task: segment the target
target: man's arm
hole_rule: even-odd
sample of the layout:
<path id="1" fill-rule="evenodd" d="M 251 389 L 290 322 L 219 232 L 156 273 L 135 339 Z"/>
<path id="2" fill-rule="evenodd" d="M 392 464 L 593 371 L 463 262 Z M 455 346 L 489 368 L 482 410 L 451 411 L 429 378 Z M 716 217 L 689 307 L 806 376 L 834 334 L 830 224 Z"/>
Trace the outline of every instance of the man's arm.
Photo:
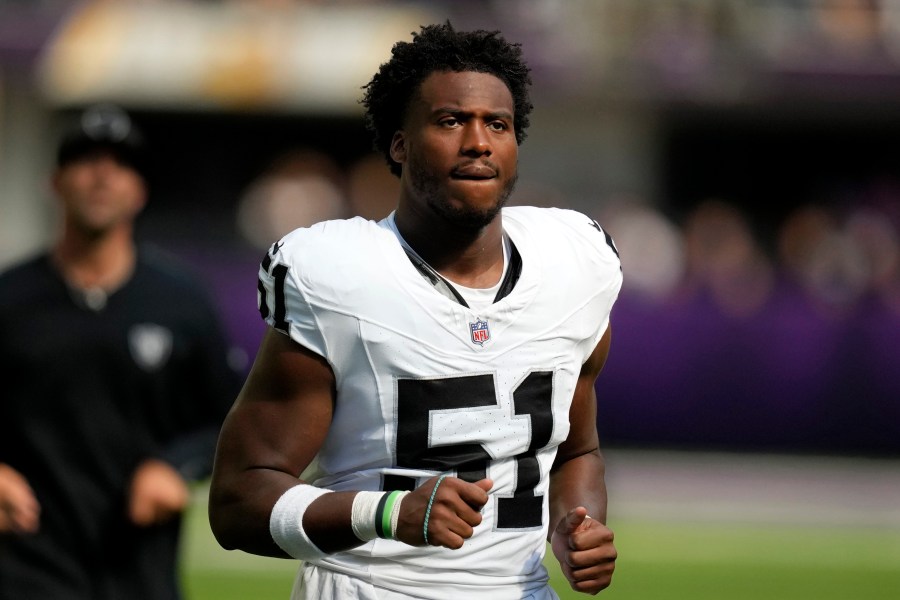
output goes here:
<path id="1" fill-rule="evenodd" d="M 165 461 L 151 458 L 141 462 L 133 474 L 129 487 L 128 514 L 130 521 L 141 528 L 164 523 L 174 518 L 186 509 L 190 501 L 190 490 L 187 482 L 177 470 Z"/>
<path id="2" fill-rule="evenodd" d="M 180 395 L 170 395 L 170 413 L 175 430 L 169 438 L 147 452 L 132 474 L 128 500 L 128 516 L 135 525 L 145 527 L 164 523 L 178 516 L 189 506 L 191 495 L 191 483 L 210 477 L 218 436 L 222 423 L 240 388 L 240 373 L 229 365 L 227 352 L 229 347 L 221 321 L 207 292 L 198 286 L 188 293 L 188 304 L 192 312 L 191 375 L 179 383 Z"/>
<path id="3" fill-rule="evenodd" d="M 269 520 L 272 507 L 284 492 L 300 483 L 299 474 L 310 464 L 324 440 L 331 422 L 334 397 L 334 377 L 329 365 L 322 357 L 304 348 L 270 327 L 264 337 L 254 364 L 236 401 L 225 419 L 219 438 L 211 481 L 209 511 L 212 530 L 220 544 L 227 549 L 240 549 L 255 554 L 284 557 L 284 553 L 273 541 L 269 532 Z M 336 493 L 331 501 L 342 504 L 353 500 Z"/>
<path id="4" fill-rule="evenodd" d="M 333 372 L 325 359 L 272 329 L 268 329 L 250 374 L 221 430 L 211 482 L 209 513 L 212 530 L 222 547 L 268 556 L 285 557 L 285 552 L 272 540 L 269 525 L 272 508 L 285 491 L 303 482 L 298 477 L 314 458 L 325 440 L 332 419 L 336 392 Z M 487 501 L 488 479 L 475 485 L 455 478 L 445 478 L 435 495 L 429 521 L 428 543 L 458 548 L 481 521 L 480 509 Z M 330 553 L 358 546 L 363 542 L 354 535 L 351 525 L 351 511 L 356 491 L 329 493 L 313 501 L 302 516 L 303 529 L 319 550 Z M 397 539 L 411 545 L 424 545 L 423 525 L 426 509 L 437 479 L 433 478 L 405 497 L 401 505 Z"/>
<path id="5" fill-rule="evenodd" d="M 35 496 L 33 491 L 24 476 L 7 464 L 0 463 L 0 533 L 10 533 L 25 534 L 38 532 L 40 521 L 40 505 Z"/>
<path id="6" fill-rule="evenodd" d="M 607 587 L 611 581 L 617 555 L 613 542 L 613 533 L 605 526 L 607 503 L 604 460 L 600 452 L 596 423 L 596 396 L 594 384 L 605 363 L 610 347 L 611 332 L 609 327 L 595 349 L 581 368 L 570 411 L 570 431 L 566 440 L 560 447 L 551 473 L 550 492 L 550 540 L 552 549 L 573 589 L 594 594 Z"/>

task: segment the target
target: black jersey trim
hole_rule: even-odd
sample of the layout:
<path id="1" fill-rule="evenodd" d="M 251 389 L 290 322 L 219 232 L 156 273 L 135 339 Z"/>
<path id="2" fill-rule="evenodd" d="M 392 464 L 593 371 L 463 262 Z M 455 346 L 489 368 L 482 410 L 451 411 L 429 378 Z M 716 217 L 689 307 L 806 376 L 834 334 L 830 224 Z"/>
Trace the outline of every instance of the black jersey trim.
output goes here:
<path id="1" fill-rule="evenodd" d="M 423 260 L 412 250 L 404 244 L 402 246 L 407 256 L 413 265 L 441 294 L 465 307 L 470 308 L 465 300 L 449 281 L 444 278 L 434 269 Z M 508 243 L 509 253 L 509 263 L 503 280 L 493 301 L 495 303 L 500 301 L 511 293 L 520 277 L 522 269 L 522 258 L 513 241 L 504 233 L 504 241 Z"/>
<path id="2" fill-rule="evenodd" d="M 443 295 L 451 299 L 468 308 L 469 306 L 464 299 L 454 287 L 435 270 L 421 259 L 409 249 L 404 246 L 404 250 L 407 256 L 415 268 L 430 282 L 433 287 Z"/>
<path id="3" fill-rule="evenodd" d="M 619 252 L 611 236 L 607 231 L 603 230 L 604 237 L 607 244 L 615 254 L 617 258 L 620 258 Z"/>
<path id="4" fill-rule="evenodd" d="M 493 302 L 495 303 L 501 300 L 510 294 L 514 288 L 521 274 L 523 261 L 520 254 L 512 240 L 504 233 L 504 238 L 508 241 L 509 253 L 509 262 L 505 276 L 495 297 Z"/>

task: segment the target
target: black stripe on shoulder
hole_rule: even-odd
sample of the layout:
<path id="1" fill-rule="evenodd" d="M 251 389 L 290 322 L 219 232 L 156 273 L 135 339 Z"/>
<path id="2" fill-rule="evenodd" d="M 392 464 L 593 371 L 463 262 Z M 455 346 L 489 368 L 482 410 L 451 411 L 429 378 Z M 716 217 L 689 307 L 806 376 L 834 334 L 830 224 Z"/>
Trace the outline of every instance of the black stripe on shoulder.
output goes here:
<path id="1" fill-rule="evenodd" d="M 273 244 L 272 246 L 267 252 L 261 262 L 261 265 L 264 271 L 269 272 L 270 267 L 273 259 L 280 249 L 284 244 L 284 241 L 280 241 Z"/>
<path id="2" fill-rule="evenodd" d="M 603 231 L 607 245 L 609 246 L 618 258 L 620 258 L 619 253 L 615 244 L 612 238 L 609 233 L 604 230 Z"/>
<path id="3" fill-rule="evenodd" d="M 607 246 L 608 245 L 618 258 L 620 258 L 618 250 L 612 238 L 606 230 L 601 227 L 597 221 L 592 219 L 589 225 L 604 235 Z"/>

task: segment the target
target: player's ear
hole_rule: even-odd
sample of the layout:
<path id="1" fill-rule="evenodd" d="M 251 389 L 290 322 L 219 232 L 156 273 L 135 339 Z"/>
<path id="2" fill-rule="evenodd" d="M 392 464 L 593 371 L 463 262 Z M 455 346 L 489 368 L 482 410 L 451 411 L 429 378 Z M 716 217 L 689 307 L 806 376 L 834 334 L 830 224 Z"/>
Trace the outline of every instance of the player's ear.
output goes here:
<path id="1" fill-rule="evenodd" d="M 393 160 L 398 163 L 404 163 L 407 157 L 407 153 L 405 141 L 405 133 L 401 130 L 399 130 L 394 133 L 390 147 L 390 155 Z"/>

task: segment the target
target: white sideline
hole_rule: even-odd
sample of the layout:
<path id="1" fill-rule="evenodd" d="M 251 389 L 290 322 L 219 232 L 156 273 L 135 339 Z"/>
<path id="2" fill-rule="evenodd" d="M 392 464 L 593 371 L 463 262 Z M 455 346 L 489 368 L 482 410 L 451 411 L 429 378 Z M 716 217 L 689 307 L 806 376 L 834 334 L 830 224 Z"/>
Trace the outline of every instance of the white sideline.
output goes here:
<path id="1" fill-rule="evenodd" d="M 808 525 L 823 524 L 900 529 L 900 460 L 838 457 L 644 450 L 607 449 L 603 452 L 606 459 L 610 517 L 617 517 Z"/>

